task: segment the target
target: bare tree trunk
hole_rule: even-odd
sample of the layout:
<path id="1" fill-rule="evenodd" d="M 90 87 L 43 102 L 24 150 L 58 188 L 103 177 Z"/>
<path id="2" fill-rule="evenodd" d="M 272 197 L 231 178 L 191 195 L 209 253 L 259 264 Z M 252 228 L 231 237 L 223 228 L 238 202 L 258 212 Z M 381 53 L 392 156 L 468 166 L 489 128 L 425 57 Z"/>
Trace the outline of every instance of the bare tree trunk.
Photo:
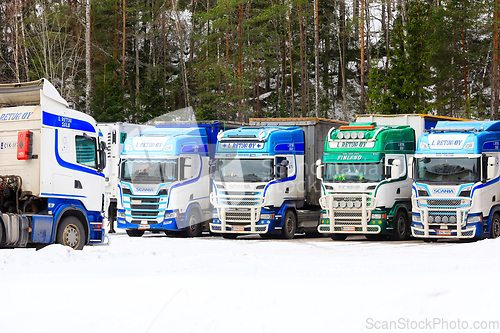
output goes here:
<path id="1" fill-rule="evenodd" d="M 91 30 L 91 9 L 90 0 L 86 0 L 86 22 L 85 39 L 85 43 L 86 53 L 85 60 L 86 82 L 86 87 L 85 91 L 86 95 L 86 113 L 91 115 L 91 98 L 90 94 L 91 90 Z"/>
<path id="2" fill-rule="evenodd" d="M 241 108 L 242 100 L 242 89 L 241 85 L 242 73 L 242 6 L 241 4 L 239 5 L 238 14 L 239 19 L 238 24 L 238 78 L 239 79 L 238 86 L 238 94 L 239 98 L 238 103 L 238 121 L 242 123 L 242 112 Z"/>
<path id="3" fill-rule="evenodd" d="M 135 81 L 136 84 L 135 103 L 137 109 L 139 107 L 140 85 L 140 72 L 139 74 L 140 68 L 139 47 L 139 40 L 140 32 L 139 27 L 140 15 L 138 10 L 137 9 L 136 15 L 137 15 L 136 19 L 135 44 L 135 65 L 136 77 Z"/>
<path id="4" fill-rule="evenodd" d="M 303 23 L 302 6 L 299 1 L 299 18 L 300 40 L 300 64 L 301 72 L 300 76 L 301 86 L 301 100 L 302 116 L 306 116 L 306 84 L 305 73 L 304 48 L 304 34 Z"/>
<path id="5" fill-rule="evenodd" d="M 30 81 L 29 75 L 29 71 L 28 58 L 26 42 L 25 27 L 24 19 L 23 15 L 23 11 L 22 0 L 21 2 L 20 16 L 21 26 L 22 41 L 23 47 L 23 62 L 25 73 L 26 81 Z"/>
<path id="6" fill-rule="evenodd" d="M 493 54 L 494 62 L 493 60 L 494 80 L 494 89 L 492 117 L 494 120 L 498 120 L 499 96 L 498 88 L 499 70 L 499 44 L 498 29 L 499 9 L 498 4 L 498 0 L 495 0 L 494 9 L 494 41 Z"/>
<path id="7" fill-rule="evenodd" d="M 464 24 L 465 24 L 462 19 L 462 48 L 464 56 L 463 72 L 464 76 L 464 97 L 466 114 L 466 118 L 470 118 L 470 111 L 468 95 L 468 88 L 467 67 L 466 49 L 465 40 L 465 31 Z"/>
<path id="8" fill-rule="evenodd" d="M 291 111 L 292 117 L 295 117 L 295 113 L 294 92 L 293 71 L 292 51 L 291 30 L 290 15 L 288 15 L 288 27 L 289 47 L 290 64 L 291 84 Z"/>
<path id="9" fill-rule="evenodd" d="M 320 111 L 319 113 L 320 108 L 319 93 L 319 20 L 318 16 L 319 6 L 319 0 L 314 0 L 314 9 L 315 31 L 315 116 L 319 119 Z"/>
<path id="10" fill-rule="evenodd" d="M 181 29 L 180 25 L 179 18 L 176 6 L 176 0 L 172 0 L 172 6 L 174 14 L 176 29 L 178 37 L 180 51 L 181 61 L 181 69 L 185 94 L 185 107 L 190 106 L 190 100 L 186 68 L 184 53 L 185 50 L 184 45 L 184 40 L 181 35 Z"/>
<path id="11" fill-rule="evenodd" d="M 18 14 L 19 10 L 18 1 L 20 0 L 15 0 L 14 3 L 13 18 L 12 22 L 14 27 L 14 40 L 12 41 L 14 45 L 14 59 L 15 69 L 14 73 L 16 78 L 16 82 L 20 82 L 19 56 L 20 52 L 19 51 L 20 42 L 19 44 Z"/>
<path id="12" fill-rule="evenodd" d="M 365 109 L 365 100 L 364 77 L 364 60 L 365 62 L 364 55 L 364 47 L 365 49 L 364 40 L 364 6 L 365 0 L 361 0 L 360 21 L 360 40 L 361 44 L 360 77 L 360 90 L 361 94 L 360 99 L 360 113 L 364 115 Z"/>
<path id="13" fill-rule="evenodd" d="M 125 17 L 126 11 L 126 0 L 121 0 L 123 1 L 122 16 L 122 66 L 122 88 L 124 88 L 125 84 L 125 50 L 126 24 L 126 15 Z"/>

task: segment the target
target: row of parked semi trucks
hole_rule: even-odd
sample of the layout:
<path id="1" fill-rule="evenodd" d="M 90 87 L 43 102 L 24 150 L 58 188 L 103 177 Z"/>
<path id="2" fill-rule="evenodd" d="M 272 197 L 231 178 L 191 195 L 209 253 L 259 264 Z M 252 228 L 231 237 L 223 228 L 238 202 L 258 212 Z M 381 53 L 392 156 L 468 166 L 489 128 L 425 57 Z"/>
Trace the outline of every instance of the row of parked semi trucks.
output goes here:
<path id="1" fill-rule="evenodd" d="M 80 250 L 86 244 L 105 243 L 105 215 L 133 237 L 141 236 L 147 231 L 181 232 L 187 236 L 198 236 L 204 231 L 220 234 L 226 239 L 245 234 L 259 234 L 263 237 L 293 238 L 296 233 L 327 234 L 333 239 L 342 240 L 351 235 L 363 235 L 370 239 L 402 240 L 411 236 L 430 241 L 440 238 L 497 238 L 500 233 L 500 190 L 499 181 L 500 121 L 471 121 L 426 115 L 360 115 L 353 124 L 318 118 L 251 119 L 247 125 L 226 122 L 158 123 L 154 126 L 123 124 L 97 124 L 91 116 L 69 109 L 67 103 L 46 79 L 27 83 L 0 85 L 0 247 L 23 247 L 29 244 L 48 244 L 57 242 Z"/>

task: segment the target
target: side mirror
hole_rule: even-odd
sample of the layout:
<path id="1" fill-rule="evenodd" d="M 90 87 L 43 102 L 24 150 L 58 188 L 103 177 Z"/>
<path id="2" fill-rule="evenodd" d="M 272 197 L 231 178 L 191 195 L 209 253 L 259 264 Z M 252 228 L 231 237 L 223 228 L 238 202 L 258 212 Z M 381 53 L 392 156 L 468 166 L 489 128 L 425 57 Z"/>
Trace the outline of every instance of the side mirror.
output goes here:
<path id="1" fill-rule="evenodd" d="M 106 153 L 105 153 L 107 149 L 106 144 L 104 141 L 100 141 L 99 144 L 99 157 L 98 168 L 99 172 L 103 171 L 106 167 Z"/>
<path id="2" fill-rule="evenodd" d="M 213 179 L 215 178 L 215 174 L 216 162 L 215 160 L 210 160 L 208 170 L 210 179 L 214 180 Z"/>
<path id="3" fill-rule="evenodd" d="M 398 179 L 400 176 L 400 162 L 399 160 L 395 160 L 392 162 L 391 169 L 391 179 Z"/>
<path id="4" fill-rule="evenodd" d="M 413 178 L 414 164 L 413 166 L 414 162 L 414 158 L 413 157 L 409 157 L 408 162 L 408 166 L 407 171 L 408 169 L 408 177 L 413 179 L 414 177 Z"/>
<path id="5" fill-rule="evenodd" d="M 316 162 L 316 178 L 320 180 L 323 180 L 323 167 L 321 163 L 321 160 L 318 159 Z"/>
<path id="6" fill-rule="evenodd" d="M 490 155 L 487 160 L 487 179 L 491 179 L 495 177 L 497 172 L 497 161 L 496 157 L 491 157 Z"/>

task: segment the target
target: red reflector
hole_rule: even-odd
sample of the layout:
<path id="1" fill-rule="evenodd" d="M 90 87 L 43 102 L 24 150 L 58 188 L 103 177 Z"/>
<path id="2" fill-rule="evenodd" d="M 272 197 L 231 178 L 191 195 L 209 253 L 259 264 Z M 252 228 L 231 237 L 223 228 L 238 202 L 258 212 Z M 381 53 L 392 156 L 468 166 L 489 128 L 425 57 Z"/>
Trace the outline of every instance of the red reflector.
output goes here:
<path id="1" fill-rule="evenodd" d="M 374 128 L 374 126 L 373 125 L 370 125 L 366 126 L 340 126 L 339 129 L 342 130 L 373 130 Z"/>
<path id="2" fill-rule="evenodd" d="M 32 153 L 32 132 L 28 131 L 20 131 L 19 133 L 18 131 L 17 153 L 17 159 L 20 160 L 25 160 L 30 158 Z"/>

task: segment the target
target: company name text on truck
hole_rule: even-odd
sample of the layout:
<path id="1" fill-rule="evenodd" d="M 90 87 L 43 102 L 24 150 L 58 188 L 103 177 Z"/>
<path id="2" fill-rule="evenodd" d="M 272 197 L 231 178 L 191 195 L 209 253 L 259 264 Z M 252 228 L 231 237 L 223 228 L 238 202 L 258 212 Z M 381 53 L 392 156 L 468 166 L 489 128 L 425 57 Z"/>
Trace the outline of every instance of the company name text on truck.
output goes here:
<path id="1" fill-rule="evenodd" d="M 102 212 L 104 188 L 105 145 L 100 139 L 95 120 L 88 115 L 68 108 L 67 103 L 47 80 L 43 79 L 38 81 L 16 84 L 4 84 L 0 86 L 0 247 L 25 247 L 28 243 L 47 244 L 56 242 L 81 250 L 85 244 L 103 243 L 105 235 Z"/>
<path id="2" fill-rule="evenodd" d="M 412 190 L 413 209 L 412 235 L 427 241 L 439 238 L 497 238 L 500 234 L 500 197 L 499 168 L 500 146 L 500 122 L 462 122 L 458 123 L 438 122 L 436 127 L 420 137 L 414 161 L 414 182 Z"/>

